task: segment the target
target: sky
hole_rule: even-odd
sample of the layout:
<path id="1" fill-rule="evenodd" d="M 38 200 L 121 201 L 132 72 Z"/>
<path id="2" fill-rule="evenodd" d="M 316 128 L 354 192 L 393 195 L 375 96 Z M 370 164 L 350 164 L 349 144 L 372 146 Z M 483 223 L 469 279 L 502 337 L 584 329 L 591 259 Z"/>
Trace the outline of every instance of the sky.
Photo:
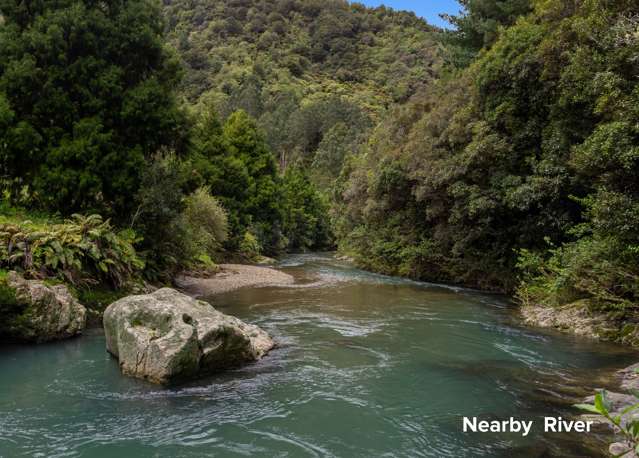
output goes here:
<path id="1" fill-rule="evenodd" d="M 428 23 L 442 27 L 448 27 L 449 25 L 439 17 L 439 13 L 450 13 L 455 14 L 459 12 L 461 8 L 459 4 L 454 0 L 355 0 L 359 3 L 362 3 L 368 6 L 374 7 L 384 5 L 397 10 L 406 10 L 413 11 L 417 15 L 424 18 Z"/>

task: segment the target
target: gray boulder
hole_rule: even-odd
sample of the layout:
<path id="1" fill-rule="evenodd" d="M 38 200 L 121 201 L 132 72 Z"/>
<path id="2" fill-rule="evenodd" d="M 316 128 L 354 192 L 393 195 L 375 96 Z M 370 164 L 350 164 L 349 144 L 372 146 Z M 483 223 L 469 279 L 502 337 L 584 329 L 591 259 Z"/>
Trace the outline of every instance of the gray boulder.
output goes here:
<path id="1" fill-rule="evenodd" d="M 121 370 L 124 374 L 161 384 L 169 384 L 190 379 L 225 368 L 260 359 L 275 345 L 269 335 L 257 326 L 247 324 L 234 317 L 223 314 L 204 301 L 199 301 L 170 288 L 163 288 L 150 294 L 125 297 L 110 305 L 104 313 L 103 324 L 106 336 L 107 350 L 118 359 Z"/>
<path id="2" fill-rule="evenodd" d="M 26 280 L 15 272 L 9 272 L 6 279 L 6 286 L 12 290 L 15 297 L 15 309 L 5 317 L 2 326 L 2 334 L 11 339 L 27 342 L 35 342 L 39 343 L 69 338 L 82 333 L 86 326 L 87 310 L 71 294 L 65 285 L 50 286 L 38 280 Z"/>

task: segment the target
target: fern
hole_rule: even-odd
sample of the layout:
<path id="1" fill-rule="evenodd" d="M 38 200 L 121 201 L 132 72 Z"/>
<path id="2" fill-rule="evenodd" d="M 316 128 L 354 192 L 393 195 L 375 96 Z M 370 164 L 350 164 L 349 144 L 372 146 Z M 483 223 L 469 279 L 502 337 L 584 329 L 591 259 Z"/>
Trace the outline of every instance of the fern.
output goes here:
<path id="1" fill-rule="evenodd" d="M 137 240 L 135 235 L 131 230 L 116 232 L 109 220 L 104 221 L 100 215 L 74 215 L 60 224 L 51 225 L 45 228 L 38 228 L 28 221 L 18 223 L 0 223 L 0 266 L 9 269 L 18 269 L 35 278 L 54 277 L 76 284 L 106 283 L 116 287 L 120 286 L 143 269 L 144 264 L 135 251 L 134 244 Z"/>

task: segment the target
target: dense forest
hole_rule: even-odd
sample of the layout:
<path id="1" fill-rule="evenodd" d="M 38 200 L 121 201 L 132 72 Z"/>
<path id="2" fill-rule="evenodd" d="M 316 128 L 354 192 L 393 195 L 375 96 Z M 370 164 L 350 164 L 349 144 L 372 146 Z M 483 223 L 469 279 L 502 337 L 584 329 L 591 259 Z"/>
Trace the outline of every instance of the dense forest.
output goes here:
<path id="1" fill-rule="evenodd" d="M 517 291 L 522 301 L 556 305 L 586 298 L 591 306 L 612 309 L 635 308 L 638 297 L 638 167 L 636 113 L 639 40 L 639 22 L 633 1 L 591 1 L 498 2 L 501 13 L 507 3 L 524 14 L 515 20 L 497 15 L 483 18 L 488 2 L 468 2 L 471 14 L 455 21 L 462 37 L 451 36 L 452 56 L 477 55 L 464 66 L 464 59 L 450 59 L 461 67 L 399 107 L 375 130 L 363 154 L 350 158 L 342 173 L 336 193 L 340 217 L 337 230 L 342 249 L 353 253 L 362 264 L 375 270 L 502 291 Z M 485 33 L 486 25 L 504 21 L 497 34 Z"/>
<path id="2" fill-rule="evenodd" d="M 77 0 L 26 2 L 0 0 L 0 176 L 3 194 L 0 221 L 0 267 L 20 269 L 32 276 L 53 276 L 81 285 L 86 278 L 115 287 L 136 276 L 167 281 L 179 270 L 214 268 L 215 263 L 238 255 L 249 261 L 288 251 L 337 248 L 361 266 L 373 271 L 515 294 L 524 303 L 557 305 L 585 299 L 592 308 L 633 311 L 639 292 L 638 122 L 639 22 L 634 1 L 465 0 L 460 15 L 448 17 L 452 29 L 440 30 L 409 13 L 334 0 L 166 0 L 163 5 L 147 0 L 101 3 Z"/>
<path id="3" fill-rule="evenodd" d="M 404 102 L 435 79 L 441 67 L 440 45 L 432 28 L 412 14 L 382 8 L 374 10 L 339 0 L 281 0 L 209 2 L 202 0 L 176 0 L 166 3 L 165 12 L 171 42 L 177 50 L 186 73 L 179 92 L 198 110 L 212 108 L 223 118 L 238 110 L 243 110 L 256 120 L 270 147 L 276 154 L 282 168 L 301 167 L 326 189 L 341 169 L 343 157 L 356 152 L 389 107 Z"/>

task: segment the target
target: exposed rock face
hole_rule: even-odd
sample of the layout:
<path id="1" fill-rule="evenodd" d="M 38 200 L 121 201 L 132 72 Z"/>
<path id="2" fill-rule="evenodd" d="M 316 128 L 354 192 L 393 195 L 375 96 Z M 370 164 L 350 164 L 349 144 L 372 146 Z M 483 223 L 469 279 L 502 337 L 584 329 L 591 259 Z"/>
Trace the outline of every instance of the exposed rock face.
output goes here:
<path id="1" fill-rule="evenodd" d="M 164 288 L 147 295 L 130 296 L 119 300 L 109 306 L 105 312 L 103 322 L 106 336 L 107 350 L 118 359 L 122 373 L 161 384 L 167 384 L 182 381 L 246 362 L 258 360 L 275 346 L 269 335 L 257 326 L 247 324 L 236 318 L 221 313 L 205 302 L 197 300 L 172 289 Z"/>
<path id="2" fill-rule="evenodd" d="M 639 348 L 639 327 L 635 318 L 631 320 L 621 314 L 613 312 L 603 312 L 591 310 L 587 301 L 583 300 L 559 307 L 551 307 L 532 305 L 521 306 L 521 311 L 525 324 L 546 328 L 552 328 L 564 332 L 605 341 L 611 341 Z"/>
<path id="3" fill-rule="evenodd" d="M 15 291 L 15 298 L 18 308 L 15 315 L 5 318 L 7 322 L 3 324 L 3 332 L 11 339 L 27 342 L 45 342 L 68 338 L 78 335 L 85 329 L 87 310 L 70 293 L 65 285 L 49 286 L 38 280 L 26 280 L 15 272 L 9 272 L 6 281 L 7 286 Z"/>

